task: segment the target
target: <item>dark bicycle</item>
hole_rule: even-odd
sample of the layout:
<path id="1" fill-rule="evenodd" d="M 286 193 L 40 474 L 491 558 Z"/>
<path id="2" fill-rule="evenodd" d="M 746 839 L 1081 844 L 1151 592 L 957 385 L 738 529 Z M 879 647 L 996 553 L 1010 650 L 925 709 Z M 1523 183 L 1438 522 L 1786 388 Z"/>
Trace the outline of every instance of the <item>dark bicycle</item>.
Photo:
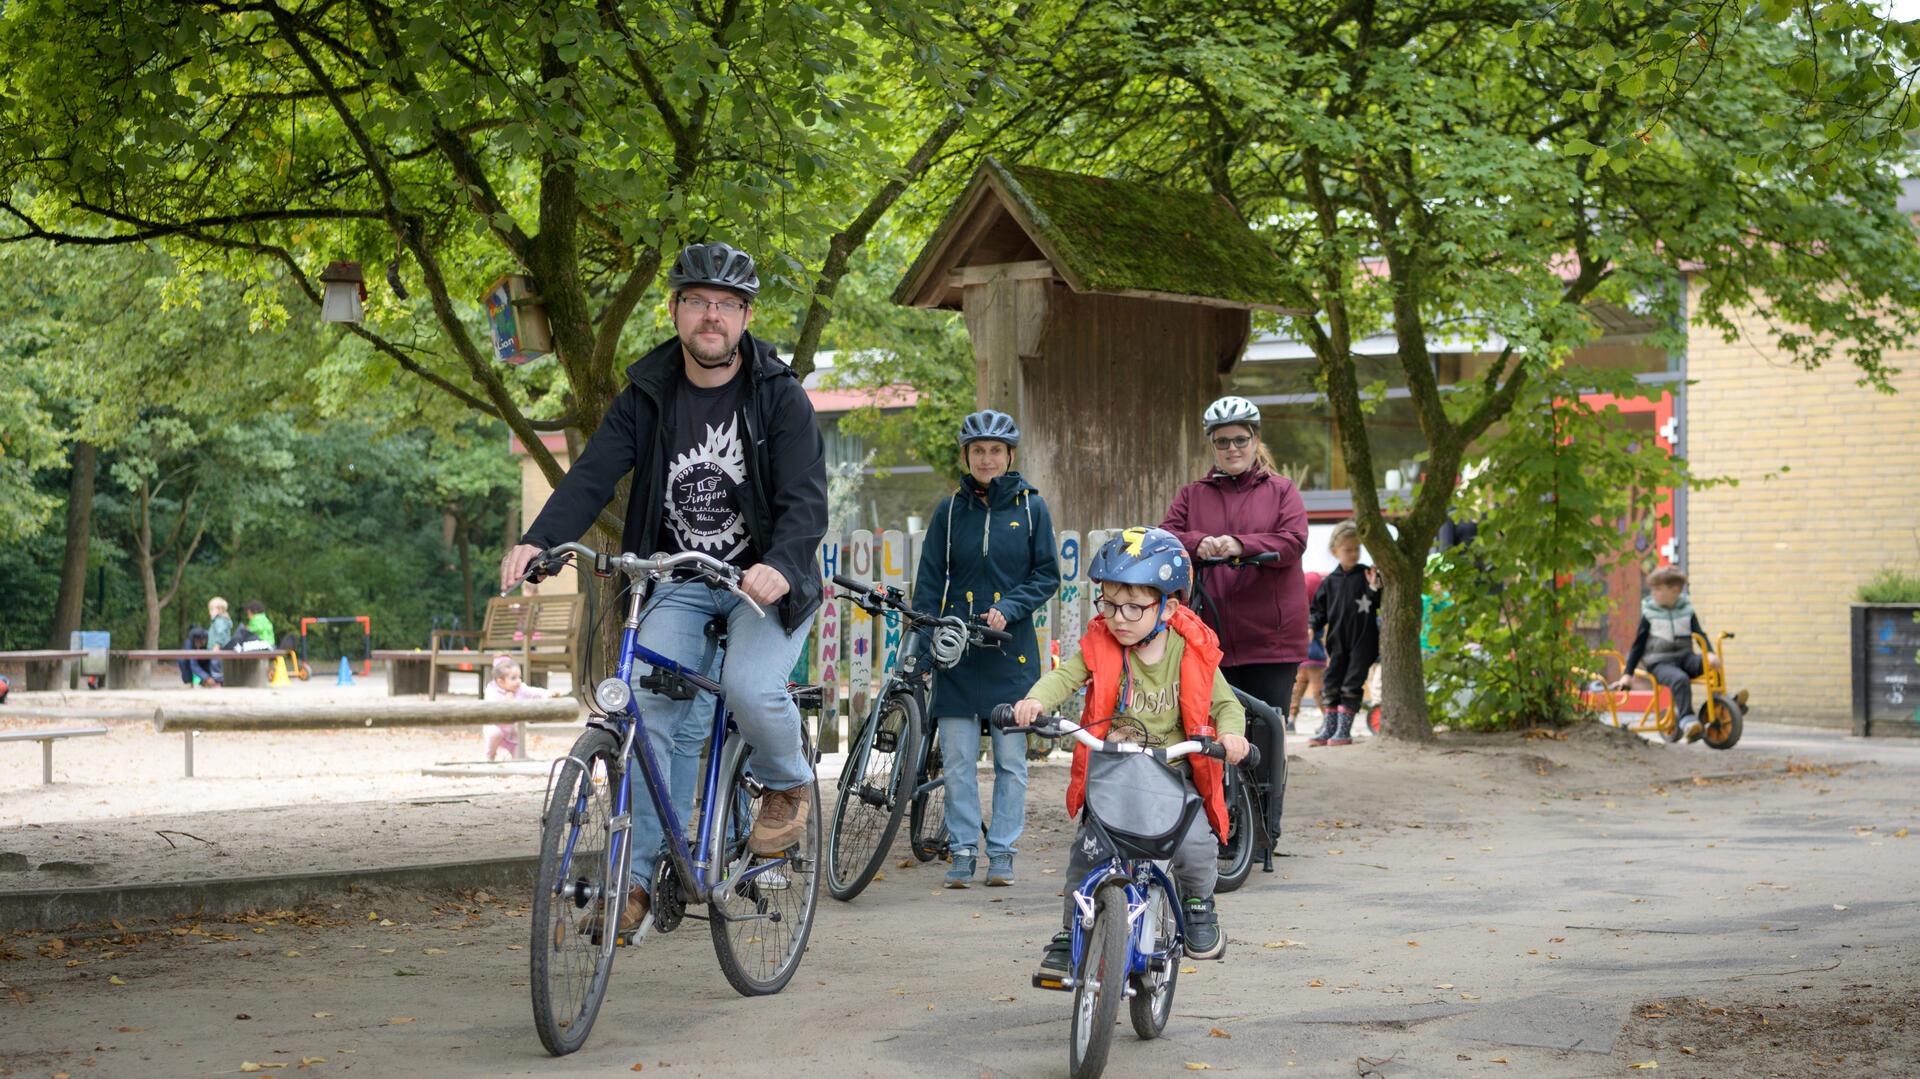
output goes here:
<path id="1" fill-rule="evenodd" d="M 841 777 L 828 843 L 827 878 L 829 893 L 839 900 L 851 900 L 868 885 L 880 868 L 904 818 L 908 820 L 911 850 L 920 861 L 930 861 L 945 851 L 944 780 L 936 726 L 926 715 L 934 668 L 950 668 L 968 648 L 1009 641 L 1009 634 L 954 616 L 936 617 L 911 610 L 899 588 L 868 585 L 836 575 L 833 583 L 848 592 L 852 601 L 877 619 L 898 620 L 903 626 L 903 645 L 899 657 L 853 739 Z M 930 640 L 927 656 L 912 646 L 920 636 Z"/>
<path id="2" fill-rule="evenodd" d="M 1273 847 L 1279 838 L 1287 779 L 1285 736 L 1288 726 L 1285 704 L 1262 701 L 1236 688 L 1233 693 L 1247 711 L 1247 738 L 1261 750 L 1260 757 L 1226 769 L 1226 797 L 1230 826 L 1229 839 L 1221 845 L 1217 892 L 1231 892 L 1241 887 L 1249 876 L 1257 851 L 1265 873 L 1273 872 Z M 1215 605 L 1205 589 L 1206 570 L 1220 567 L 1235 568 L 1256 566 L 1278 560 L 1278 553 L 1266 552 L 1255 555 L 1195 561 L 1193 607 L 1197 614 Z"/>
<path id="3" fill-rule="evenodd" d="M 617 945 L 638 944 L 649 928 L 668 933 L 686 918 L 707 921 L 720 965 L 729 983 L 744 996 L 777 993 L 789 983 L 805 952 L 817 901 L 821 839 L 817 788 L 805 835 L 779 856 L 756 856 L 747 845 L 760 790 L 748 767 L 752 750 L 733 722 L 721 686 L 702 669 L 724 648 L 724 624 L 709 627 L 709 648 L 698 669 L 639 644 L 646 582 L 679 573 L 734 593 L 764 616 L 759 606 L 740 589 L 739 570 L 706 554 L 689 552 L 652 558 L 601 552 L 570 542 L 540 553 L 522 580 L 540 580 L 575 559 L 600 578 L 622 573 L 633 583 L 615 674 L 592 686 L 594 716 L 567 755 L 554 762 L 543 807 L 541 850 L 532 904 L 531 991 L 536 1029 L 544 1046 L 557 1057 L 584 1045 L 603 1001 Z M 673 699 L 690 699 L 698 690 L 714 695 L 711 738 L 700 778 L 697 838 L 690 842 L 669 793 L 667 762 L 656 758 L 630 684 L 635 662 L 652 666 L 641 684 Z M 631 935 L 616 926 L 631 884 L 629 873 L 636 854 L 631 844 L 636 772 L 663 825 L 666 854 L 651 882 L 649 918 Z M 789 690 L 803 707 L 817 706 L 818 687 Z M 802 727 L 803 750 L 811 761 L 815 752 Z M 705 918 L 687 909 L 699 902 L 707 906 Z"/>

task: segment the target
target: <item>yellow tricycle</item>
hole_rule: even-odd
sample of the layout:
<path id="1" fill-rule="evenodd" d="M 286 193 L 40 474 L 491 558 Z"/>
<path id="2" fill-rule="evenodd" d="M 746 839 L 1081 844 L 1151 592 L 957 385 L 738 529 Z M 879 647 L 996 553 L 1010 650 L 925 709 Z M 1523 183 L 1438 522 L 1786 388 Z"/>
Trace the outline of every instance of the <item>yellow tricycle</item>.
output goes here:
<path id="1" fill-rule="evenodd" d="M 1611 689 L 1605 678 L 1596 678 L 1584 696 L 1586 704 L 1600 714 L 1603 723 L 1641 733 L 1658 733 L 1669 743 L 1680 741 L 1681 734 L 1671 698 L 1645 668 L 1630 672 L 1654 682 L 1651 691 Z M 1698 714 L 1704 727 L 1703 741 L 1714 750 L 1729 749 L 1739 741 L 1742 733 L 1745 691 L 1733 695 L 1727 692 L 1724 642 L 1736 636 L 1730 632 L 1720 633 L 1714 649 L 1709 653 L 1704 636 L 1692 633 L 1692 639 L 1703 659 L 1703 674 L 1691 682 L 1706 689 L 1706 699 Z M 1600 649 L 1595 654 L 1608 657 L 1624 669 L 1625 657 L 1613 649 Z M 1633 711 L 1636 706 L 1641 709 L 1636 716 Z"/>

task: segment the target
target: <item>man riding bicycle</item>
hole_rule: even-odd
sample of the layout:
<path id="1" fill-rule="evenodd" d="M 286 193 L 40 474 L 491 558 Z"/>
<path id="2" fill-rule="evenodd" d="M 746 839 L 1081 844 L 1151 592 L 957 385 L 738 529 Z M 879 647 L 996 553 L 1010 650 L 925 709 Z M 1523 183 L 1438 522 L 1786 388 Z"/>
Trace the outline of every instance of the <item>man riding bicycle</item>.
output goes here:
<path id="1" fill-rule="evenodd" d="M 813 769 L 803 749 L 800 713 L 786 690 L 786 679 L 804 644 L 823 590 L 813 559 L 828 523 L 824 444 L 802 382 L 769 345 L 747 334 L 759 285 L 753 258 L 725 243 L 692 244 L 681 252 L 667 277 L 676 335 L 627 368 L 628 382 L 566 476 L 500 567 L 503 592 L 517 582 L 540 551 L 581 537 L 613 498 L 619 479 L 633 473 L 621 545 L 631 553 L 700 551 L 741 569 L 740 589 L 774 616 L 762 619 L 736 596 L 696 580 L 663 580 L 644 607 L 638 643 L 658 653 L 675 657 L 704 654 L 707 623 L 723 617 L 727 625 L 727 655 L 719 679 L 739 730 L 753 750 L 752 771 L 766 791 L 748 844 L 756 854 L 779 854 L 804 835 Z M 698 758 L 713 703 L 704 695 L 677 701 L 635 685 L 636 700 L 657 758 L 672 756 L 671 800 L 683 818 L 691 815 Z M 650 801 L 633 806 L 634 887 L 619 921 L 620 930 L 634 930 L 645 920 L 662 829 Z M 648 668 L 635 664 L 636 684 Z"/>

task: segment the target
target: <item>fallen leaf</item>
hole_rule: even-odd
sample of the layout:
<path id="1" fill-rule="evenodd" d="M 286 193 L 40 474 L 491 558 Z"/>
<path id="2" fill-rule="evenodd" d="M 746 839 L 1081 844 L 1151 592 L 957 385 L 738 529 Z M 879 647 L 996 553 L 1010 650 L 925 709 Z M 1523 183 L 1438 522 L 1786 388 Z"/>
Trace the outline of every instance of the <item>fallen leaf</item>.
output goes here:
<path id="1" fill-rule="evenodd" d="M 121 1033 L 140 1033 L 145 1032 L 146 1028 L 123 1026 L 116 1029 Z"/>
<path id="2" fill-rule="evenodd" d="M 1420 946 L 1417 941 L 1410 940 L 1405 943 L 1409 947 L 1414 947 L 1416 948 Z"/>
<path id="3" fill-rule="evenodd" d="M 1654 1070 L 1658 1068 L 1658 1061 L 1648 1061 L 1644 1062 L 1631 1063 L 1627 1066 L 1631 1069 L 1646 1070 Z"/>
<path id="4" fill-rule="evenodd" d="M 1322 979 L 1314 978 L 1308 983 L 1308 987 L 1312 987 L 1316 988 L 1320 987 L 1324 987 L 1325 983 Z"/>
<path id="5" fill-rule="evenodd" d="M 1197 967 L 1191 966 L 1184 966 L 1180 968 L 1180 973 L 1187 974 L 1197 973 Z"/>
<path id="6" fill-rule="evenodd" d="M 1329 855 L 1340 855 L 1344 854 L 1344 849 L 1330 849 L 1325 852 Z"/>
<path id="7" fill-rule="evenodd" d="M 1218 1027 L 1210 1028 L 1209 1035 L 1212 1037 L 1228 1039 L 1232 1037 L 1230 1033 Z"/>
<path id="8" fill-rule="evenodd" d="M 1460 995 L 1460 999 L 1464 1001 L 1477 1001 L 1481 999 L 1478 995 L 1462 992 Z"/>
<path id="9" fill-rule="evenodd" d="M 317 1019 L 322 1019 L 331 1018 L 333 1013 L 323 1011 L 313 1013 L 313 1017 Z"/>
<path id="10" fill-rule="evenodd" d="M 902 859 L 898 864 L 897 868 L 911 868 L 913 864 L 912 860 Z"/>
<path id="11" fill-rule="evenodd" d="M 108 980 L 110 984 L 117 986 L 123 986 L 127 984 L 119 975 L 111 975 Z"/>
<path id="12" fill-rule="evenodd" d="M 1014 1002 L 1017 998 L 1011 995 L 1007 996 L 998 996 L 991 998 L 997 1002 Z"/>
<path id="13" fill-rule="evenodd" d="M 382 948 L 377 950 L 377 954 L 384 955 L 390 955 L 395 953 L 396 949 L 392 948 Z"/>
<path id="14" fill-rule="evenodd" d="M 872 880 L 877 882 L 885 880 L 884 872 L 876 872 L 872 878 Z"/>
<path id="15" fill-rule="evenodd" d="M 1907 838 L 1909 835 L 1909 830 L 1907 827 L 1903 827 L 1892 833 L 1894 838 Z"/>
<path id="16" fill-rule="evenodd" d="M 1185 1068 L 1190 1071 L 1212 1070 L 1210 1064 L 1195 1062 L 1185 1062 Z"/>
<path id="17" fill-rule="evenodd" d="M 284 1068 L 288 1066 L 287 1062 L 283 1061 L 255 1062 L 242 1062 L 239 1070 L 243 1072 L 256 1072 L 264 1070 Z"/>
<path id="18" fill-rule="evenodd" d="M 251 927 L 251 932 L 255 934 L 263 934 L 266 932 L 265 928 L 259 927 Z"/>
<path id="19" fill-rule="evenodd" d="M 398 1025 L 409 1024 L 415 1022 L 415 1017 L 407 1016 L 399 1016 L 397 1017 L 391 1017 L 388 1021 L 388 1025 Z"/>
<path id="20" fill-rule="evenodd" d="M 523 946 L 519 944 L 510 944 L 506 946 L 508 950 L 522 950 Z"/>
<path id="21" fill-rule="evenodd" d="M 1835 911 L 1845 911 L 1849 908 L 1845 905 L 1837 904 L 1833 904 L 1831 908 Z"/>
<path id="22" fill-rule="evenodd" d="M 1432 986 L 1432 988 L 1440 990 L 1450 990 L 1454 988 L 1454 983 L 1437 983 Z"/>
<path id="23" fill-rule="evenodd" d="M 644 1070 L 644 1063 L 636 1063 L 631 1066 L 630 1071 L 639 1072 Z"/>
<path id="24" fill-rule="evenodd" d="M 1692 1055 L 1697 1051 L 1692 1047 L 1683 1045 L 1678 1048 L 1680 1052 L 1686 1055 Z"/>
<path id="25" fill-rule="evenodd" d="M 317 1056 L 311 1057 L 303 1057 L 301 1061 L 300 1067 L 305 1068 L 310 1067 L 316 1064 L 323 1064 L 327 1062 L 326 1058 Z"/>
<path id="26" fill-rule="evenodd" d="M 377 912 L 370 911 L 367 916 L 367 920 L 371 922 L 377 922 L 380 918 Z"/>
<path id="27" fill-rule="evenodd" d="M 389 919 L 381 919 L 378 924 L 383 927 L 393 927 L 396 923 Z"/>
<path id="28" fill-rule="evenodd" d="M 429 947 L 422 950 L 424 955 L 442 955 L 447 954 L 445 949 Z"/>
<path id="29" fill-rule="evenodd" d="M 284 954 L 288 957 L 300 957 L 302 953 L 297 950 L 291 949 L 287 949 Z"/>
<path id="30" fill-rule="evenodd" d="M 1507 1057 L 1497 1057 L 1495 1058 L 1490 1058 L 1489 1062 L 1492 1063 L 1504 1065 L 1510 1063 Z"/>
<path id="31" fill-rule="evenodd" d="M 1271 949 L 1275 949 L 1295 947 L 1306 947 L 1303 942 L 1283 938 L 1277 941 L 1264 942 L 1263 947 Z"/>

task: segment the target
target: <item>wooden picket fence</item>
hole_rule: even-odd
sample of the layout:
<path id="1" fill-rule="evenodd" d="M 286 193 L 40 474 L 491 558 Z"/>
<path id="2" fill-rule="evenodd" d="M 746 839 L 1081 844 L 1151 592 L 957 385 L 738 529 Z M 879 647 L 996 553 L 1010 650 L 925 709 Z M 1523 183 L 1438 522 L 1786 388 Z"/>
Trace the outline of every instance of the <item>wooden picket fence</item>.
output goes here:
<path id="1" fill-rule="evenodd" d="M 925 532 L 896 530 L 874 532 L 864 529 L 845 534 L 829 534 L 820 545 L 817 565 L 826 584 L 825 601 L 816 619 L 807 651 L 806 679 L 824 686 L 825 711 L 820 718 L 820 745 L 827 752 L 836 751 L 850 717 L 864 716 L 905 642 L 901 626 L 880 624 L 864 610 L 850 603 L 831 580 L 838 573 L 855 581 L 901 587 L 910 598 Z M 1056 594 L 1035 613 L 1034 623 L 1041 656 L 1065 659 L 1074 653 L 1091 615 L 1091 590 L 1085 564 L 1115 530 L 1100 529 L 1082 535 L 1072 531 L 1056 532 L 1055 543 L 1062 581 Z"/>

